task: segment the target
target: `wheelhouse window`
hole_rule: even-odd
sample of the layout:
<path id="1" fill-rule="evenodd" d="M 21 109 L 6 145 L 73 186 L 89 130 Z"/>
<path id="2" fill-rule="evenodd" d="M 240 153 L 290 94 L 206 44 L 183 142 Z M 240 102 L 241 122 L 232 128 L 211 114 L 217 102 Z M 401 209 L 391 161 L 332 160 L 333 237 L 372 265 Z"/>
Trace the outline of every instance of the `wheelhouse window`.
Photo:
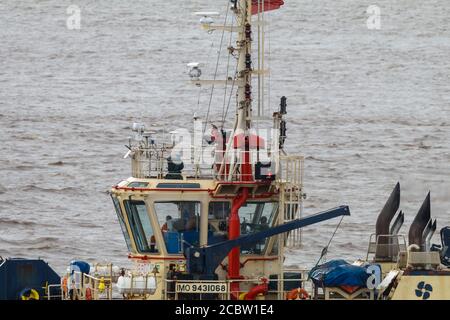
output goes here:
<path id="1" fill-rule="evenodd" d="M 227 222 L 230 214 L 231 206 L 230 202 L 219 201 L 209 202 L 208 215 L 208 231 L 209 229 L 208 238 L 208 244 L 211 244 L 228 240 L 228 224 Z"/>
<path id="2" fill-rule="evenodd" d="M 132 249 L 130 237 L 128 232 L 126 226 L 123 214 L 120 205 L 119 200 L 114 196 L 112 196 L 112 199 L 118 219 L 121 230 L 124 236 L 127 248 L 130 253 Z"/>
<path id="3" fill-rule="evenodd" d="M 177 254 L 182 253 L 186 246 L 195 245 L 199 245 L 200 204 L 200 202 L 174 201 L 176 202 L 156 202 L 154 205 L 165 243 L 168 254 Z"/>
<path id="4" fill-rule="evenodd" d="M 222 221 L 227 219 L 230 213 L 230 209 L 231 205 L 230 202 L 210 202 L 209 205 L 208 215 L 210 220 L 218 220 Z"/>
<path id="5" fill-rule="evenodd" d="M 133 237 L 137 247 L 138 252 L 145 253 L 155 253 L 159 252 L 156 241 L 154 233 L 148 213 L 144 201 L 124 200 L 124 205 L 127 212 L 129 225 L 132 231 Z"/>
<path id="6" fill-rule="evenodd" d="M 239 209 L 239 214 L 241 226 L 241 235 L 244 235 L 259 232 L 270 228 L 273 224 L 276 218 L 278 210 L 278 203 L 274 202 L 248 202 Z M 256 242 L 250 242 L 240 247 L 242 254 L 263 254 L 268 243 L 268 239 L 264 239 Z"/>

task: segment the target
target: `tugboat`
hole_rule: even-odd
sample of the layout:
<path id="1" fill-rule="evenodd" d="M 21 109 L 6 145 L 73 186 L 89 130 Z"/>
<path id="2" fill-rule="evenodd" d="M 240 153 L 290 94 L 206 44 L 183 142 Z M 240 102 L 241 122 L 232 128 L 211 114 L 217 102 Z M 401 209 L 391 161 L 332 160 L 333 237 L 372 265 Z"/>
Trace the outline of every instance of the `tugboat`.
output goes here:
<path id="1" fill-rule="evenodd" d="M 185 143 L 183 147 L 168 143 L 158 145 L 142 124 L 133 126 L 138 136 L 134 144 L 130 142 L 128 155 L 132 163 L 132 176 L 113 187 L 111 194 L 130 253 L 129 258 L 135 261 L 141 271 L 135 275 L 130 271 L 117 286 L 124 292 L 133 287 L 133 276 L 153 278 L 149 299 L 413 299 L 450 298 L 450 227 L 441 229 L 442 246 L 431 245 L 430 241 L 436 229 L 436 221 L 430 218 L 430 199 L 429 194 L 410 228 L 408 247 L 404 236 L 397 235 L 404 221 L 403 211 L 398 212 L 400 201 L 400 183 L 396 186 L 380 214 L 376 224 L 376 233 L 370 237 L 367 257 L 350 264 L 341 260 L 328 262 L 309 271 L 284 268 L 284 251 L 286 247 L 300 245 L 302 228 L 328 219 L 350 215 L 348 206 L 342 206 L 303 218 L 302 203 L 305 195 L 303 187 L 303 156 L 287 155 L 283 148 L 286 135 L 287 98 L 281 96 L 279 110 L 273 114 L 271 135 L 262 136 L 258 121 L 261 117 L 261 101 L 264 79 L 264 12 L 279 9 L 284 1 L 232 0 L 229 8 L 235 16 L 236 26 L 214 25 L 215 12 L 200 12 L 202 27 L 208 31 L 219 30 L 238 33 L 235 46 L 228 46 L 229 54 L 237 59 L 236 74 L 225 80 L 201 80 L 200 63 L 189 63 L 191 80 L 196 86 L 222 84 L 236 86 L 236 115 L 232 130 L 228 131 L 213 126 L 211 137 L 205 140 L 215 148 L 213 162 L 202 167 L 203 138 L 204 126 L 201 122 L 197 126 L 201 142 Z M 255 25 L 257 26 L 258 60 L 256 69 L 252 52 Z M 180 157 L 180 150 L 193 150 L 194 156 Z M 253 92 L 252 77 L 258 77 L 258 93 Z M 253 111 L 255 105 L 259 106 L 257 114 Z"/>
<path id="2" fill-rule="evenodd" d="M 404 221 L 404 214 L 400 209 L 400 184 L 397 184 L 377 219 L 375 233 L 370 236 L 367 256 L 351 264 L 341 260 L 332 260 L 308 270 L 284 267 L 285 248 L 299 246 L 301 242 L 301 228 L 327 220 L 350 215 L 350 207 L 343 205 L 304 217 L 301 206 L 305 196 L 303 185 L 303 157 L 285 153 L 287 98 L 281 96 L 279 108 L 270 119 L 272 126 L 268 135 L 258 121 L 264 118 L 261 111 L 261 91 L 264 86 L 264 31 L 264 12 L 281 8 L 283 0 L 231 0 L 228 8 L 235 16 L 236 25 L 214 25 L 215 12 L 200 12 L 202 27 L 208 31 L 220 30 L 237 34 L 235 44 L 227 49 L 236 62 L 233 75 L 224 80 L 201 80 L 201 63 L 189 63 L 191 82 L 197 86 L 222 84 L 231 87 L 231 94 L 235 93 L 236 111 L 232 131 L 212 125 L 211 134 L 205 135 L 206 127 L 195 115 L 193 144 L 188 134 L 174 132 L 171 141 L 156 141 L 154 132 L 148 131 L 143 124 L 133 124 L 135 137 L 129 141 L 126 157 L 131 159 L 131 176 L 111 188 L 110 193 L 133 267 L 126 269 L 108 264 L 91 265 L 82 261 L 72 261 L 66 274 L 60 278 L 42 260 L 8 259 L 0 261 L 0 279 L 13 278 L 23 280 L 25 273 L 35 275 L 32 281 L 3 282 L 0 299 L 77 299 L 86 300 L 109 299 L 186 300 L 207 299 L 227 300 L 366 299 L 450 299 L 450 227 L 441 228 L 441 245 L 431 245 L 431 239 L 438 225 L 431 218 L 430 196 L 428 195 L 409 229 L 408 244 L 399 231 Z M 256 32 L 258 40 L 258 63 L 251 52 Z M 258 94 L 253 93 L 252 78 L 257 78 Z M 252 30 L 256 24 L 258 32 Z"/>
<path id="3" fill-rule="evenodd" d="M 301 215 L 303 196 L 303 157 L 286 154 L 283 149 L 286 133 L 287 97 L 281 97 L 279 110 L 269 119 L 273 125 L 271 129 L 253 125 L 262 118 L 259 99 L 258 112 L 254 112 L 254 93 L 252 89 L 252 78 L 256 76 L 259 82 L 263 82 L 262 41 L 259 40 L 258 67 L 255 67 L 252 45 L 254 37 L 252 26 L 256 23 L 259 29 L 263 27 L 262 12 L 279 8 L 284 1 L 235 0 L 230 2 L 229 9 L 235 16 L 236 26 L 220 26 L 213 23 L 214 12 L 200 12 L 202 26 L 208 31 L 219 30 L 238 33 L 235 45 L 228 47 L 228 52 L 236 61 L 235 74 L 224 80 L 201 80 L 201 63 L 189 63 L 191 82 L 197 86 L 224 84 L 236 89 L 236 115 L 232 130 L 227 131 L 214 125 L 210 137 L 204 138 L 204 124 L 196 118 L 193 144 L 186 136 L 174 138 L 178 143 L 158 143 L 142 124 L 134 124 L 133 128 L 137 136 L 128 147 L 127 157 L 131 158 L 132 176 L 112 187 L 111 194 L 130 253 L 129 257 L 146 270 L 156 285 L 150 299 L 254 299 L 261 295 L 269 299 L 284 299 L 284 288 L 294 289 L 300 286 L 299 280 L 306 277 L 300 270 L 290 271 L 284 269 L 284 249 L 286 244 L 297 245 L 301 237 L 300 228 L 329 219 L 351 214 L 347 206 L 337 207 L 306 218 Z M 211 149 L 214 155 L 211 162 L 205 161 L 205 156 Z"/>

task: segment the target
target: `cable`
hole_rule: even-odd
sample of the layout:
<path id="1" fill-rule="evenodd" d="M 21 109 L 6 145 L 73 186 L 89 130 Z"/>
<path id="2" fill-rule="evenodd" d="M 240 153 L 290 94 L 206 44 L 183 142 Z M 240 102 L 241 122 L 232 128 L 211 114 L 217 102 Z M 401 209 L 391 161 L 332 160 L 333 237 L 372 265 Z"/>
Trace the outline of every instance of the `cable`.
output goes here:
<path id="1" fill-rule="evenodd" d="M 202 88 L 203 87 L 199 86 L 198 99 L 196 108 L 194 112 L 196 115 L 199 110 L 200 108 L 200 102 L 202 90 Z M 212 49 L 214 47 L 214 43 L 212 40 L 207 56 L 206 61 L 208 62 L 204 65 L 207 66 L 211 55 Z"/>
<path id="2" fill-rule="evenodd" d="M 215 86 L 215 82 L 217 75 L 218 68 L 220 59 L 223 41 L 225 32 L 225 28 L 228 17 L 229 9 L 230 8 L 229 4 L 227 4 L 226 17 L 225 15 L 224 27 L 222 31 L 221 39 L 219 47 L 218 56 L 217 58 L 215 70 L 213 82 L 209 101 L 208 108 L 206 116 L 205 123 L 202 134 L 202 136 L 205 134 L 207 125 L 209 120 L 209 116 L 211 107 L 212 99 Z"/>
<path id="3" fill-rule="evenodd" d="M 327 245 L 323 248 L 320 256 L 314 267 L 318 267 L 317 266 L 325 255 L 327 254 L 328 250 L 329 247 L 336 233 L 340 226 L 342 221 L 343 221 L 344 216 L 342 216 L 331 237 Z"/>
<path id="4" fill-rule="evenodd" d="M 224 124 L 225 120 L 225 109 L 227 93 L 228 82 L 229 74 L 230 59 L 232 55 L 230 49 L 228 53 L 226 79 L 225 83 L 224 96 L 222 110 L 222 118 L 221 116 L 222 121 L 221 128 L 223 129 Z M 234 25 L 234 21 L 232 18 L 230 35 L 229 42 L 229 48 L 231 48 L 232 40 L 232 29 Z M 234 74 L 233 81 L 233 85 L 235 76 Z"/>
<path id="5" fill-rule="evenodd" d="M 229 96 L 227 107 L 223 116 L 222 121 L 222 129 L 223 129 L 226 117 L 228 113 L 230 105 L 231 105 L 231 100 L 233 93 L 233 92 L 235 85 L 235 81 L 236 79 L 238 66 L 236 64 L 235 74 L 233 80 L 232 85 Z"/>

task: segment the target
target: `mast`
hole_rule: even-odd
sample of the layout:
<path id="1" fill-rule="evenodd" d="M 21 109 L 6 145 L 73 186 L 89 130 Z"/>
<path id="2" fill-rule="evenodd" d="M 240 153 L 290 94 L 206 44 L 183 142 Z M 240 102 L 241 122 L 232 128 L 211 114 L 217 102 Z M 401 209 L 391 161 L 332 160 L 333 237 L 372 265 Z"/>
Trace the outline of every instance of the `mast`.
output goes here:
<path id="1" fill-rule="evenodd" d="M 251 51 L 252 33 L 251 26 L 252 0 L 235 0 L 235 11 L 239 25 L 239 29 L 237 43 L 239 51 L 238 64 L 238 79 L 243 81 L 238 81 L 237 100 L 237 131 L 240 133 L 244 133 L 251 128 L 251 107 L 252 103 L 251 80 L 252 63 L 251 56 Z"/>
<path id="2" fill-rule="evenodd" d="M 251 54 L 252 34 L 251 22 L 252 16 L 252 0 L 235 0 L 235 12 L 237 16 L 239 31 L 238 33 L 237 46 L 239 54 L 238 58 L 237 75 L 238 80 L 237 99 L 237 107 L 236 130 L 234 138 L 235 146 L 240 144 L 243 148 L 240 160 L 241 165 L 240 176 L 240 181 L 249 181 L 253 180 L 252 167 L 250 162 L 249 137 L 249 130 L 251 126 L 252 96 L 252 89 L 251 85 L 252 81 L 252 58 Z"/>
<path id="3" fill-rule="evenodd" d="M 252 169 L 250 163 L 248 146 L 241 153 L 242 157 L 238 163 L 231 164 L 226 164 L 226 156 L 236 145 L 241 144 L 248 145 L 248 134 L 251 127 L 252 95 L 252 89 L 251 85 L 252 81 L 252 59 L 251 54 L 252 32 L 251 26 L 252 12 L 252 0 L 230 0 L 233 5 L 232 10 L 236 16 L 237 24 L 237 31 L 236 48 L 231 49 L 238 51 L 237 72 L 236 79 L 237 85 L 236 102 L 237 100 L 236 111 L 236 116 L 232 135 L 224 150 L 222 162 L 219 167 L 218 174 L 219 178 L 225 172 L 224 179 L 231 180 L 235 171 L 233 167 L 241 165 L 240 176 L 240 180 L 252 180 Z M 245 139 L 245 141 L 237 141 L 240 139 Z"/>
<path id="4" fill-rule="evenodd" d="M 243 148 L 241 162 L 240 181 L 249 181 L 253 180 L 252 167 L 250 163 L 249 140 L 248 136 L 251 125 L 251 55 L 251 32 L 252 0 L 234 0 L 235 7 L 239 28 L 237 46 L 239 51 L 238 68 L 238 78 L 237 103 L 237 110 L 236 129 L 235 136 L 230 139 L 234 142 L 240 143 L 236 139 L 244 139 L 243 144 Z M 229 220 L 228 233 L 229 240 L 237 239 L 240 235 L 240 228 L 239 209 L 247 200 L 249 196 L 249 188 L 243 187 L 233 199 Z M 228 279 L 235 280 L 241 279 L 240 270 L 240 247 L 235 247 L 228 253 Z M 238 299 L 240 288 L 239 282 L 230 282 L 230 287 L 231 295 L 234 299 Z"/>

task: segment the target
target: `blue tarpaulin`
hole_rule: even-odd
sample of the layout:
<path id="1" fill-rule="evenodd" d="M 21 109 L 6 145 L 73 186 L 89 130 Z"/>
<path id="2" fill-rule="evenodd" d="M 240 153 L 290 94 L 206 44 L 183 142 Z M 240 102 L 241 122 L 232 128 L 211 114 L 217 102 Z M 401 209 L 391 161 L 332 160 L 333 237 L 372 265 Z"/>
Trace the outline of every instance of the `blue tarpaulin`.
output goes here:
<path id="1" fill-rule="evenodd" d="M 370 265 L 364 266 L 358 266 L 352 265 L 343 260 L 339 259 L 340 260 L 333 260 L 315 267 L 310 271 L 309 276 L 316 285 L 323 287 L 331 287 L 350 286 L 367 287 L 367 279 L 371 275 L 367 273 L 367 267 Z"/>
<path id="2" fill-rule="evenodd" d="M 73 260 L 70 264 L 70 268 L 71 272 L 76 271 L 83 272 L 81 273 L 89 274 L 90 270 L 90 266 L 89 263 L 82 261 L 77 260 Z"/>

